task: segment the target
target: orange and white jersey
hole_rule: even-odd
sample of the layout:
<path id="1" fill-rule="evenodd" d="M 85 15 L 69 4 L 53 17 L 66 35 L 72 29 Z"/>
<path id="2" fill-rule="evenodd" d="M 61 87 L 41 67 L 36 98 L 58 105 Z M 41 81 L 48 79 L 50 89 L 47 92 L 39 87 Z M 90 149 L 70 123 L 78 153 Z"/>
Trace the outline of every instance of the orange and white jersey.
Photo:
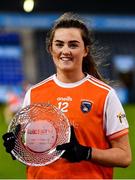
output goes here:
<path id="1" fill-rule="evenodd" d="M 101 149 L 105 149 L 109 148 L 109 140 L 119 137 L 128 133 L 128 124 L 124 110 L 113 88 L 107 85 L 103 82 L 97 79 L 90 75 L 88 75 L 83 79 L 77 82 L 73 83 L 63 83 L 57 79 L 56 75 L 54 75 L 32 87 L 28 90 L 24 99 L 23 107 L 24 107 L 30 104 L 48 102 L 60 108 L 63 113 L 67 116 L 71 124 L 74 126 L 77 139 L 78 139 L 79 143 L 83 145 Z M 34 178 L 38 179 L 42 178 L 47 179 L 72 179 L 76 178 L 81 179 L 108 179 L 112 178 L 113 170 L 111 167 L 105 167 L 94 163 L 90 161 L 82 161 L 79 163 L 71 163 L 62 158 L 49 165 L 42 167 L 28 167 L 27 172 L 28 178 L 32 179 Z"/>

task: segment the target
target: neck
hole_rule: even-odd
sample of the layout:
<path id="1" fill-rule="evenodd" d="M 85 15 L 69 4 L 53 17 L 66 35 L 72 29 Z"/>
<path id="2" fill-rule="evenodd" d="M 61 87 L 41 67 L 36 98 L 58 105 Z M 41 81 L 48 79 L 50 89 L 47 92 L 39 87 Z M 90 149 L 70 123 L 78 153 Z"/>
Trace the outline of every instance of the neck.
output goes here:
<path id="1" fill-rule="evenodd" d="M 67 83 L 71 83 L 79 81 L 85 77 L 85 74 L 82 72 L 78 74 L 79 73 L 67 72 L 65 73 L 57 72 L 56 76 L 58 77 L 56 78 L 62 82 Z"/>

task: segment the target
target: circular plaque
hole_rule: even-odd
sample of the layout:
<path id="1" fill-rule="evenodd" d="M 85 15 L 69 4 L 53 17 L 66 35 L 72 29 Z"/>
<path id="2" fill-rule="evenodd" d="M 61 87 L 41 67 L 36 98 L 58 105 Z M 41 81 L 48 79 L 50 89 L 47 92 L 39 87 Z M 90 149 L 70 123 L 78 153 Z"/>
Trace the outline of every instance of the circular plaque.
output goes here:
<path id="1" fill-rule="evenodd" d="M 32 166 L 42 166 L 47 165 L 59 159 L 64 152 L 64 150 L 60 151 L 56 151 L 56 146 L 61 144 L 68 143 L 70 140 L 70 125 L 68 120 L 66 116 L 57 108 L 53 105 L 48 103 L 44 103 L 42 104 L 33 104 L 26 107 L 20 110 L 14 117 L 9 125 L 8 130 L 8 132 L 12 132 L 14 133 L 16 137 L 15 146 L 13 150 L 12 149 L 12 154 L 21 162 L 27 165 Z"/>

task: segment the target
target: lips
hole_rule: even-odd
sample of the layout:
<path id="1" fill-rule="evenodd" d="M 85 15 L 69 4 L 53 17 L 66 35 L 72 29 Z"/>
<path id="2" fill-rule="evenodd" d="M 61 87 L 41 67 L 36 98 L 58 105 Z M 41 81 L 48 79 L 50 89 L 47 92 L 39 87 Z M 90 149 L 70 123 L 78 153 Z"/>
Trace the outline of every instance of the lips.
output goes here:
<path id="1" fill-rule="evenodd" d="M 72 58 L 70 57 L 61 57 L 60 59 L 63 61 L 72 61 Z"/>

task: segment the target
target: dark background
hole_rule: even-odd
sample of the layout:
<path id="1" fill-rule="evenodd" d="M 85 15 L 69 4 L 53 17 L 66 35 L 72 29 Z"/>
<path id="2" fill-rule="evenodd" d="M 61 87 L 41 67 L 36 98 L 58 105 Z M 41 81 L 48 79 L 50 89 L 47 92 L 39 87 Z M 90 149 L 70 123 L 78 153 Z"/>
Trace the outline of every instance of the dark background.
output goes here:
<path id="1" fill-rule="evenodd" d="M 88 13 L 93 14 L 91 13 L 104 14 L 126 14 L 130 15 L 135 14 L 135 8 L 134 1 L 128 0 L 129 1 L 113 0 L 84 0 L 86 1 L 78 0 L 35 0 L 35 5 L 33 13 L 34 12 L 48 12 L 57 12 L 72 11 L 82 13 Z M 3 12 L 7 11 L 8 12 L 23 12 L 22 6 L 23 2 L 23 0 L 0 0 L 0 11 Z"/>
<path id="2" fill-rule="evenodd" d="M 24 25 L 22 28 L 21 24 L 25 22 L 27 24 L 34 25 L 35 21 L 37 22 L 39 20 L 30 21 L 28 22 L 29 15 L 34 15 L 30 17 L 36 18 L 43 15 L 47 15 L 51 17 L 52 13 L 55 17 L 57 14 L 63 13 L 69 11 L 80 14 L 84 15 L 94 15 L 99 17 L 103 15 L 105 17 L 98 22 L 98 25 L 102 26 L 105 22 L 105 18 L 110 17 L 115 17 L 112 15 L 116 15 L 114 21 L 110 22 L 108 19 L 106 22 L 106 27 L 112 22 L 112 28 L 115 21 L 114 27 L 120 27 L 116 32 L 113 28 L 110 30 L 102 29 L 95 29 L 95 38 L 99 43 L 100 46 L 106 49 L 105 55 L 107 54 L 108 56 L 104 58 L 103 65 L 99 68 L 104 77 L 109 80 L 118 81 L 121 83 L 117 89 L 122 95 L 128 99 L 124 100 L 120 100 L 124 103 L 135 103 L 135 37 L 135 30 L 131 28 L 135 26 L 135 21 L 130 21 L 133 18 L 135 18 L 135 8 L 134 1 L 128 0 L 89 0 L 34 0 L 35 4 L 33 12 L 28 13 L 24 12 L 23 7 L 24 0 L 0 0 L 1 25 L 0 29 L 2 42 L 4 37 L 4 43 L 7 45 L 6 39 L 11 40 L 11 44 L 13 44 L 13 40 L 12 36 L 13 30 L 16 35 L 20 37 L 20 43 L 19 45 L 22 49 L 22 62 L 24 72 L 24 76 L 22 72 L 22 77 L 32 84 L 38 83 L 38 82 L 43 80 L 55 72 L 55 68 L 53 64 L 52 60 L 48 54 L 45 50 L 45 39 L 48 28 L 26 28 Z M 0 72 L 4 71 L 3 72 L 7 78 L 12 77 L 6 75 L 9 70 L 2 70 L 5 68 L 10 68 L 11 76 L 13 72 L 15 72 L 12 68 L 16 67 L 11 63 L 9 63 L 13 66 L 8 66 L 6 62 L 10 62 L 2 58 L 0 66 L 1 67 Z M 122 58 L 127 57 L 130 59 L 128 60 L 123 60 L 122 64 L 119 64 L 119 67 L 115 68 L 116 64 L 115 58 L 122 55 Z M 130 65 L 130 69 L 126 73 L 125 71 L 121 72 L 121 66 L 127 63 L 127 67 L 129 60 L 134 65 Z M 26 18 L 19 19 L 20 23 L 18 23 L 16 19 L 13 19 L 19 15 Z M 118 18 L 125 18 L 125 21 L 122 22 L 122 26 L 120 20 L 116 20 Z M 12 19 L 14 20 L 15 27 L 11 25 Z M 19 77 L 19 75 L 15 73 L 15 77 Z M 50 26 L 51 20 L 47 21 Z M 5 21 L 4 26 L 1 22 Z M 123 31 L 125 26 L 127 30 Z M 129 20 L 129 23 L 127 23 L 127 19 Z M 20 27 L 16 25 L 20 24 Z M 3 78 L 2 74 L 0 78 Z M 43 23 L 39 21 L 38 23 Z M 5 63 L 4 65 L 1 63 Z"/>

